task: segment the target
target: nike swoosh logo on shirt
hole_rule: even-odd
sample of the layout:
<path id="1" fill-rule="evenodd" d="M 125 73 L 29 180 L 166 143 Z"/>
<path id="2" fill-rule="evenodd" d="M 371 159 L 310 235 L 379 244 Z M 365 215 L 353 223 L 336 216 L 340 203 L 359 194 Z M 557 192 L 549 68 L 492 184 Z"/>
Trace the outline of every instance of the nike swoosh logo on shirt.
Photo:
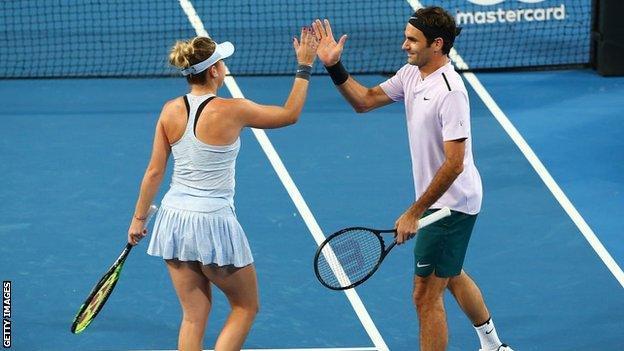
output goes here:
<path id="1" fill-rule="evenodd" d="M 424 100 L 427 101 L 431 100 L 431 98 L 428 98 L 424 97 Z"/>

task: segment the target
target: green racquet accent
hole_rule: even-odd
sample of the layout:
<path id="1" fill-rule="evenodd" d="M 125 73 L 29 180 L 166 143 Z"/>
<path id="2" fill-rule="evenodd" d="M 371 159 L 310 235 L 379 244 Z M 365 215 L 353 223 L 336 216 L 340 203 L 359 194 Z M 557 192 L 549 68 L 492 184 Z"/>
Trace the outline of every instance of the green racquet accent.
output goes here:
<path id="1" fill-rule="evenodd" d="M 71 332 L 77 334 L 81 332 L 93 321 L 105 303 L 112 292 L 120 276 L 121 271 L 123 267 L 123 262 L 120 263 L 111 273 L 110 275 L 105 275 L 99 283 L 93 289 L 89 297 L 81 306 L 76 316 L 72 325 Z"/>
<path id="2" fill-rule="evenodd" d="M 120 276 L 125 261 L 133 246 L 128 244 L 114 263 L 94 287 L 85 301 L 79 309 L 73 321 L 71 328 L 71 332 L 75 334 L 81 333 L 95 318 L 100 311 L 111 294 Z M 152 204 L 149 210 L 145 224 L 146 226 L 158 208 Z"/>

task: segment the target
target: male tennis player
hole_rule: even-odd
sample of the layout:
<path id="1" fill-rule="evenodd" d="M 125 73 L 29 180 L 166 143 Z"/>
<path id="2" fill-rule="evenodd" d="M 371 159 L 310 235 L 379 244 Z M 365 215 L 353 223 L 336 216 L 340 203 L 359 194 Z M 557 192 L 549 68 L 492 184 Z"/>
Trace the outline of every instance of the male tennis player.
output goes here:
<path id="1" fill-rule="evenodd" d="M 415 268 L 413 300 L 418 313 L 420 325 L 420 351 L 444 351 L 449 343 L 443 296 L 444 290 L 448 288 L 473 324 L 480 340 L 482 351 L 512 351 L 510 347 L 500 341 L 488 310 L 478 287 L 462 268 L 465 255 L 473 227 L 481 206 L 482 192 L 481 180 L 473 161 L 471 145 L 470 118 L 468 95 L 462 80 L 447 56 L 459 31 L 453 17 L 440 7 L 426 7 L 415 12 L 406 25 L 402 49 L 407 53 L 407 63 L 392 77 L 378 86 L 371 88 L 364 87 L 349 75 L 339 60 L 348 36 L 344 35 L 336 43 L 329 21 L 315 20 L 315 34 L 320 41 L 317 54 L 340 92 L 359 114 L 396 101 L 403 101 L 405 106 L 416 196 L 416 200 L 396 221 L 397 243 L 401 244 L 413 237 L 417 231 L 419 218 L 445 206 L 451 207 L 452 215 L 418 231 L 414 250 Z"/>

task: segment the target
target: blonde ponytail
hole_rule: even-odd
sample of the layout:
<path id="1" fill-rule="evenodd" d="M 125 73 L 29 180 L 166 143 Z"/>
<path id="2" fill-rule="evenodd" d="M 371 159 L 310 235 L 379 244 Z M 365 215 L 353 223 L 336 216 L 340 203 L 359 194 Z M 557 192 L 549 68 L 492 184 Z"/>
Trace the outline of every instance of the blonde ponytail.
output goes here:
<path id="1" fill-rule="evenodd" d="M 177 41 L 171 50 L 169 56 L 169 61 L 171 65 L 179 69 L 189 68 L 191 64 L 189 59 L 194 53 L 194 49 L 192 45 L 188 42 L 184 41 Z"/>
<path id="2" fill-rule="evenodd" d="M 184 69 L 207 59 L 213 54 L 216 48 L 216 43 L 211 39 L 207 37 L 196 37 L 187 41 L 177 41 L 170 51 L 169 57 L 169 61 L 171 65 L 180 69 Z"/>

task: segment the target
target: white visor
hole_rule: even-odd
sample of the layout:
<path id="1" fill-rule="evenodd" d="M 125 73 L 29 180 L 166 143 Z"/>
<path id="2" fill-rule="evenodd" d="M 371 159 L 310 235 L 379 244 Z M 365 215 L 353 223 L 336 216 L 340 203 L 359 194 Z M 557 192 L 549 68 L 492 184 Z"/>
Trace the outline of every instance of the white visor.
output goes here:
<path id="1" fill-rule="evenodd" d="M 205 70 L 216 63 L 218 61 L 226 58 L 230 56 L 234 53 L 235 49 L 232 43 L 228 41 L 224 42 L 216 45 L 215 52 L 207 59 L 203 61 L 189 67 L 181 70 L 181 73 L 185 76 L 192 74 L 197 74 Z"/>

